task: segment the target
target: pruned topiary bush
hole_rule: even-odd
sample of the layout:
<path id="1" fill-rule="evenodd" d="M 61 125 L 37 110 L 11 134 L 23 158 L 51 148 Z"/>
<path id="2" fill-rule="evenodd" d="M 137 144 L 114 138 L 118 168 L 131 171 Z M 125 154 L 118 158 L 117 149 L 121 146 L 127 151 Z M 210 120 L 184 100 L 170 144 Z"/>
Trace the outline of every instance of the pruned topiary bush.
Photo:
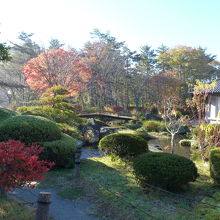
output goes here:
<path id="1" fill-rule="evenodd" d="M 137 179 L 142 186 L 145 187 L 150 184 L 171 190 L 180 188 L 182 185 L 186 184 L 191 181 L 195 181 L 198 175 L 197 169 L 194 163 L 190 160 L 184 157 L 178 155 L 166 153 L 146 153 L 137 157 L 134 161 L 134 173 Z"/>
<path id="2" fill-rule="evenodd" d="M 18 114 L 14 111 L 4 108 L 0 107 L 0 122 L 1 122 L 9 118 L 17 115 Z"/>
<path id="3" fill-rule="evenodd" d="M 48 115 L 44 113 L 39 111 L 40 112 L 36 111 L 32 110 L 34 111 L 27 111 L 21 112 L 21 115 L 29 115 L 40 116 L 48 119 L 52 121 L 54 121 L 53 118 Z"/>
<path id="4" fill-rule="evenodd" d="M 41 159 L 46 160 L 51 162 L 55 162 L 55 168 L 70 168 L 74 166 L 74 155 L 76 148 L 76 142 L 73 138 L 66 134 L 62 133 L 60 128 L 56 123 L 46 118 L 40 116 L 28 115 L 19 115 L 7 119 L 0 123 L 0 141 L 7 141 L 11 139 L 21 141 L 28 144 L 36 143 L 45 148 L 40 155 Z M 71 131 L 71 127 L 66 124 L 64 124 L 64 129 L 75 134 L 75 135 L 79 135 L 74 128 Z M 65 126 L 69 126 L 67 129 Z"/>
<path id="5" fill-rule="evenodd" d="M 220 148 L 215 148 L 210 151 L 210 175 L 213 179 L 216 184 L 220 185 Z"/>
<path id="6" fill-rule="evenodd" d="M 159 132 L 166 131 L 165 123 L 163 122 L 151 120 L 147 121 L 145 121 L 144 120 L 143 125 L 142 127 L 148 131 L 151 132 Z"/>
<path id="7" fill-rule="evenodd" d="M 69 123 L 73 121 L 77 122 L 81 122 L 81 118 L 77 117 L 76 113 L 70 110 L 66 109 L 61 109 L 44 105 L 46 106 L 23 106 L 18 108 L 17 111 L 21 112 L 22 114 L 27 111 L 37 115 L 37 114 L 39 115 L 41 114 L 46 115 L 53 119 L 55 121 L 59 123 Z"/>
<path id="8" fill-rule="evenodd" d="M 74 122 L 79 123 L 83 121 L 77 116 L 77 115 L 75 111 L 75 106 L 67 101 L 71 98 L 70 96 L 70 92 L 65 88 L 61 86 L 55 86 L 46 90 L 46 92 L 42 94 L 39 100 L 34 102 L 34 106 L 23 106 L 18 108 L 17 111 L 21 112 L 22 113 L 28 111 L 30 111 L 34 113 L 47 115 L 53 119 L 55 121 L 59 123 L 66 123 L 71 125 Z"/>
<path id="9" fill-rule="evenodd" d="M 128 159 L 136 156 L 148 151 L 148 147 L 147 143 L 144 139 L 137 136 L 133 134 L 121 133 L 114 133 L 108 135 L 101 139 L 98 146 L 101 151 L 105 154 L 111 156 L 117 156 L 121 158 L 125 158 Z"/>
<path id="10" fill-rule="evenodd" d="M 40 145 L 44 147 L 44 149 L 41 154 L 40 157 L 41 159 L 52 162 L 55 162 L 55 167 L 58 168 L 70 168 L 74 167 L 74 156 L 76 149 L 76 142 L 73 138 L 66 134 L 62 134 L 62 135 L 61 139 L 53 141 L 47 142 L 41 142 Z"/>
<path id="11" fill-rule="evenodd" d="M 18 140 L 28 144 L 35 142 L 39 142 L 57 140 L 61 138 L 61 132 L 57 125 L 53 122 L 45 118 L 38 116 L 18 115 L 20 116 L 15 116 L 7 119 L 3 121 L 0 125 L 0 141 L 8 141 L 9 139 Z"/>

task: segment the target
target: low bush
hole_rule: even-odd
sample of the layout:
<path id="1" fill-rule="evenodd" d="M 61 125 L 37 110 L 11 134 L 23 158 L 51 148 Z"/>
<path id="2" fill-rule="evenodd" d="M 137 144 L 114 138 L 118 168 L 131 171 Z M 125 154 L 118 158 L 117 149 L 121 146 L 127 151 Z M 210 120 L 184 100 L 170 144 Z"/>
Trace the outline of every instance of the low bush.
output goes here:
<path id="1" fill-rule="evenodd" d="M 15 116 L 7 119 L 3 121 L 0 125 L 0 141 L 7 141 L 10 139 L 17 140 L 30 144 L 34 142 L 50 141 L 60 139 L 61 137 L 61 132 L 60 130 L 55 123 L 45 118 L 38 116 L 21 115 L 19 116 Z"/>
<path id="2" fill-rule="evenodd" d="M 179 141 L 180 146 L 186 147 L 190 147 L 192 142 L 192 140 L 187 139 L 183 139 Z"/>
<path id="3" fill-rule="evenodd" d="M 163 122 L 150 120 L 148 121 L 144 121 L 143 124 L 143 128 L 150 132 L 159 132 L 166 131 L 165 123 Z"/>
<path id="4" fill-rule="evenodd" d="M 194 163 L 190 160 L 184 157 L 178 155 L 166 153 L 146 153 L 137 157 L 134 161 L 134 173 L 137 179 L 144 188 L 149 184 L 150 184 L 171 190 L 180 188 L 182 185 L 186 184 L 191 181 L 195 181 L 198 175 L 197 169 Z"/>
<path id="5" fill-rule="evenodd" d="M 107 155 L 112 156 L 117 156 L 121 158 L 125 158 L 127 159 L 131 158 L 148 151 L 148 147 L 147 143 L 144 139 L 137 136 L 133 134 L 119 133 L 114 133 L 109 135 L 108 135 L 101 139 L 98 146 L 101 151 Z"/>
<path id="6" fill-rule="evenodd" d="M 47 142 L 41 142 L 40 145 L 45 148 L 44 149 L 41 154 L 40 157 L 41 159 L 56 163 L 55 164 L 55 168 L 70 168 L 74 167 L 74 162 L 76 147 L 76 142 L 73 138 L 66 134 L 62 134 L 62 136 L 60 140 L 58 140 Z"/>
<path id="7" fill-rule="evenodd" d="M 0 122 L 1 122 L 13 116 L 16 116 L 17 114 L 17 113 L 11 110 L 4 108 L 0 107 Z"/>
<path id="8" fill-rule="evenodd" d="M 215 148 L 210 151 L 210 175 L 213 179 L 216 184 L 220 185 L 220 148 Z"/>
<path id="9" fill-rule="evenodd" d="M 100 109 L 97 107 L 87 107 L 82 111 L 85 113 L 96 113 L 100 112 Z"/>
<path id="10" fill-rule="evenodd" d="M 104 106 L 104 110 L 108 112 L 109 112 L 117 113 L 122 111 L 125 109 L 121 106 L 115 105 L 106 105 L 108 106 Z"/>
<path id="11" fill-rule="evenodd" d="M 215 147 L 220 147 L 220 124 L 201 124 L 201 125 L 197 127 L 192 130 L 194 139 L 195 139 L 195 145 L 193 149 L 195 151 L 199 151 L 200 154 L 202 159 L 205 160 L 209 160 L 210 150 L 214 148 Z"/>

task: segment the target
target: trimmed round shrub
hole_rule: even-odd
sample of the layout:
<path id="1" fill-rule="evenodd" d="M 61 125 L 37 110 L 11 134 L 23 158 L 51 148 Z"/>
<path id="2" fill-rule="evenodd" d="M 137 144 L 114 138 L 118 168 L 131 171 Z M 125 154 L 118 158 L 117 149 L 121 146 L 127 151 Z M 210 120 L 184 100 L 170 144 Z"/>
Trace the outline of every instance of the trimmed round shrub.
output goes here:
<path id="1" fill-rule="evenodd" d="M 26 112 L 22 112 L 21 115 L 29 115 L 40 116 L 48 119 L 52 121 L 53 121 L 53 118 L 44 113 L 36 111 L 24 111 Z"/>
<path id="2" fill-rule="evenodd" d="M 148 147 L 147 143 L 144 139 L 137 136 L 133 134 L 121 133 L 114 133 L 108 135 L 101 139 L 98 146 L 101 151 L 105 154 L 111 156 L 117 156 L 121 158 L 129 158 L 134 157 L 148 151 Z"/>
<path id="3" fill-rule="evenodd" d="M 75 160 L 74 161 L 75 156 L 76 146 L 76 142 L 73 138 L 66 134 L 62 134 L 62 136 L 60 140 L 58 140 L 47 142 L 43 142 L 39 144 L 43 147 L 44 147 L 44 149 L 41 154 L 40 157 L 40 159 L 55 163 L 55 168 L 73 168 Z"/>
<path id="4" fill-rule="evenodd" d="M 166 131 L 165 123 L 163 122 L 151 120 L 147 121 L 144 121 L 143 124 L 143 128 L 150 132 L 157 132 Z"/>
<path id="5" fill-rule="evenodd" d="M 215 183 L 219 185 L 220 183 L 220 148 L 215 148 L 210 151 L 210 175 L 213 179 Z"/>
<path id="6" fill-rule="evenodd" d="M 11 110 L 4 108 L 0 107 L 0 122 L 1 122 L 9 118 L 17 115 L 17 113 Z"/>
<path id="7" fill-rule="evenodd" d="M 165 153 L 155 153 L 146 153 L 139 156 L 135 159 L 133 165 L 134 169 L 134 173 L 137 179 L 144 188 L 149 184 L 161 187 L 169 190 L 176 189 L 180 188 L 182 185 L 186 184 L 191 181 L 195 181 L 198 176 L 197 169 L 195 165 L 191 160 L 181 156 L 173 154 Z"/>
<path id="8" fill-rule="evenodd" d="M 53 122 L 45 118 L 38 116 L 21 115 L 19 116 L 15 116 L 3 121 L 0 125 L 0 141 L 6 141 L 10 139 L 17 140 L 27 143 L 39 142 L 56 140 L 61 138 L 61 132 L 57 125 Z"/>

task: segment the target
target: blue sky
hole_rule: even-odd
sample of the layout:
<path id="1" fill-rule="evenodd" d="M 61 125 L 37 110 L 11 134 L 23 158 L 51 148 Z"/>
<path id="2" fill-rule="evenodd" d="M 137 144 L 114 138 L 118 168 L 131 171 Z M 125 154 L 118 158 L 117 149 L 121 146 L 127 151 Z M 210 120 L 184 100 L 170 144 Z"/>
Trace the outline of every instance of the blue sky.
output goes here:
<path id="1" fill-rule="evenodd" d="M 1 7 L 0 20 L 0 42 L 9 40 L 14 41 L 18 35 L 18 32 L 24 31 L 28 33 L 35 33 L 34 39 L 40 44 L 46 46 L 51 38 L 58 38 L 61 42 L 76 48 L 82 47 L 84 43 L 90 39 L 90 33 L 95 27 L 104 32 L 108 31 L 120 41 L 125 41 L 130 49 L 134 50 L 138 50 L 141 45 L 147 44 L 155 48 L 162 44 L 171 47 L 178 45 L 185 45 L 195 47 L 201 46 L 207 49 L 208 53 L 217 54 L 220 61 L 220 30 L 219 26 L 220 20 L 220 0 L 0 0 Z"/>

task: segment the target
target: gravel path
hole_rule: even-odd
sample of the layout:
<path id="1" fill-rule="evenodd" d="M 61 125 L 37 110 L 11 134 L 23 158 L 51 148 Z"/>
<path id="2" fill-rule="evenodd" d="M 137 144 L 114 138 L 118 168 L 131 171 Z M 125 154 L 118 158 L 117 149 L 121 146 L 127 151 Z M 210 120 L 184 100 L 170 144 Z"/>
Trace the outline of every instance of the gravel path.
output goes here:
<path id="1" fill-rule="evenodd" d="M 9 195 L 21 200 L 23 200 L 29 202 L 36 202 L 37 200 L 37 196 L 39 192 L 51 192 L 52 194 L 51 203 L 49 211 L 51 216 L 56 220 L 101 220 L 101 219 L 93 215 L 92 214 L 94 209 L 95 212 L 95 206 L 85 199 L 75 199 L 77 200 L 64 199 L 57 195 L 57 191 L 54 189 L 31 189 L 27 188 L 29 189 L 17 189 L 12 193 L 9 194 Z M 81 158 L 96 157 L 101 157 L 101 156 L 96 148 L 90 147 L 88 148 L 83 148 Z M 32 206 L 36 207 L 36 203 Z"/>

